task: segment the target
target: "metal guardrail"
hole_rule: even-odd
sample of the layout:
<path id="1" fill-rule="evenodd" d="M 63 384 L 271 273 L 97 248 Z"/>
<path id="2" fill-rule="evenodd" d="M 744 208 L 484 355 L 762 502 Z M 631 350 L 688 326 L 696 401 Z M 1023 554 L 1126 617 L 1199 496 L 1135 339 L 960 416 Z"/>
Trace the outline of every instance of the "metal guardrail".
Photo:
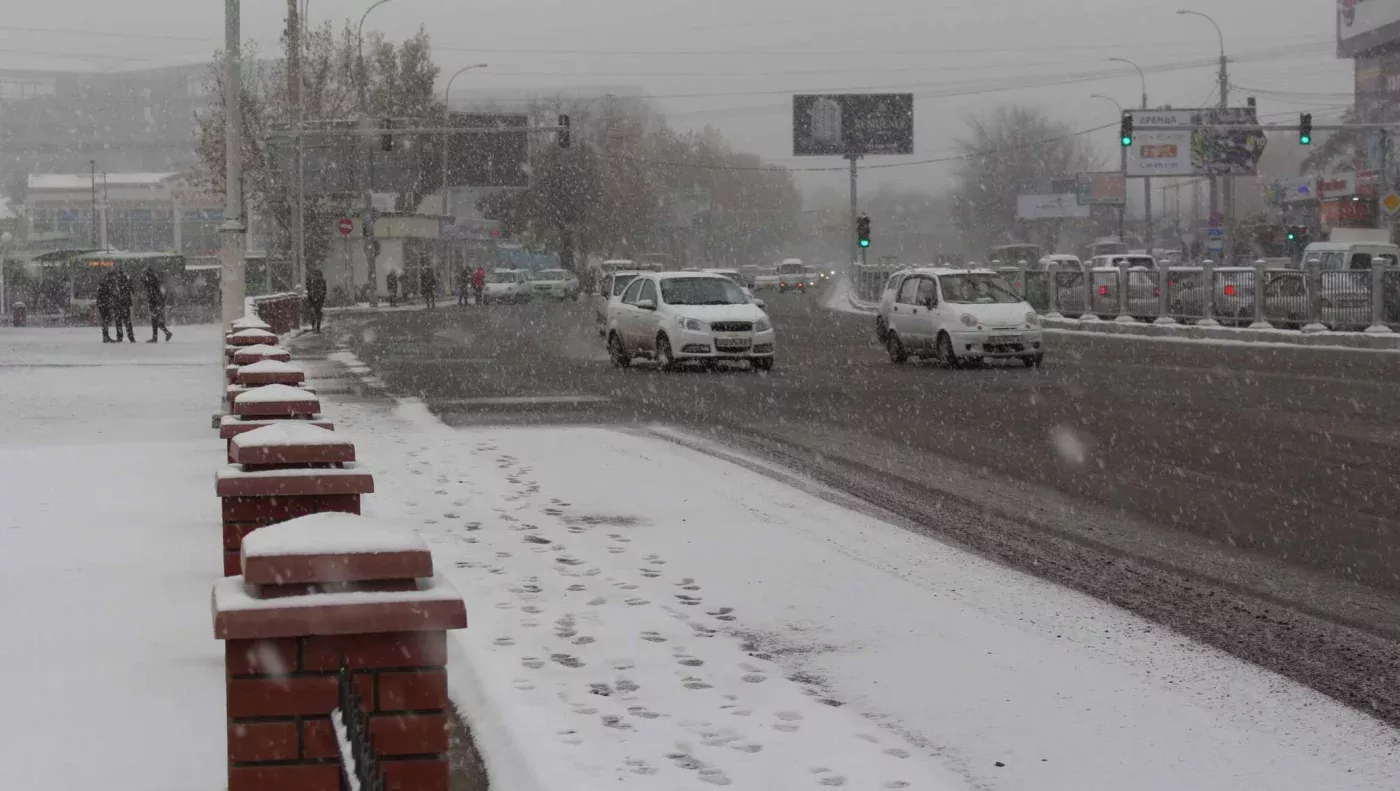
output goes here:
<path id="1" fill-rule="evenodd" d="M 1049 271 L 1020 268 L 999 269 L 1037 311 L 1047 315 L 1125 321 L 1288 328 L 1309 331 L 1352 331 L 1385 332 L 1400 328 L 1400 269 L 1380 267 L 1364 270 L 1283 269 L 1259 264 L 1251 267 L 1164 267 L 1156 269 L 1119 267 Z M 852 272 L 856 299 L 869 303 L 879 302 L 886 283 L 897 267 L 857 265 Z"/>
<path id="2" fill-rule="evenodd" d="M 354 786 L 357 781 L 360 791 L 385 791 L 385 781 L 373 744 L 369 726 L 369 719 L 361 698 L 356 688 L 346 658 L 342 655 L 338 681 L 339 705 L 331 716 L 340 720 L 345 736 L 345 743 L 341 745 L 342 768 L 348 785 Z"/>

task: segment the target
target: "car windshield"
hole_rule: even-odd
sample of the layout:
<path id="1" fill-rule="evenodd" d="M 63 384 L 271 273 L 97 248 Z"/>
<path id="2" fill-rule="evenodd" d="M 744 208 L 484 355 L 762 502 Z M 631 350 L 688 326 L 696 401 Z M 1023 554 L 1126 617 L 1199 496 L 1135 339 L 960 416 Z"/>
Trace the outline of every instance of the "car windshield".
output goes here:
<path id="1" fill-rule="evenodd" d="M 566 270 L 560 269 L 551 269 L 547 270 L 541 270 L 537 275 L 535 279 L 538 281 L 563 281 L 567 279 L 567 274 Z"/>
<path id="2" fill-rule="evenodd" d="M 958 304 L 986 304 L 1003 303 L 1008 304 L 1021 302 L 1022 299 L 1005 279 L 998 275 L 987 273 L 970 273 L 957 275 L 944 275 L 939 278 L 942 286 L 943 297 L 946 302 Z"/>
<path id="3" fill-rule="evenodd" d="M 781 264 L 776 271 L 780 274 L 788 275 L 793 274 L 801 274 L 804 272 L 804 268 L 802 264 Z"/>
<path id="4" fill-rule="evenodd" d="M 664 302 L 671 305 L 711 305 L 744 304 L 749 301 L 740 288 L 730 279 L 719 277 L 687 277 L 683 278 L 665 278 L 660 281 L 661 295 Z"/>
<path id="5" fill-rule="evenodd" d="M 615 296 L 621 294 L 626 288 L 639 275 L 633 274 L 627 274 L 625 275 L 617 275 L 614 279 L 612 294 Z"/>
<path id="6" fill-rule="evenodd" d="M 517 274 L 512 271 L 498 271 L 491 274 L 489 278 L 489 282 L 499 284 L 513 283 L 517 282 Z"/>
<path id="7" fill-rule="evenodd" d="M 770 277 L 777 276 L 778 272 L 776 269 L 761 269 L 758 274 L 759 276 Z"/>

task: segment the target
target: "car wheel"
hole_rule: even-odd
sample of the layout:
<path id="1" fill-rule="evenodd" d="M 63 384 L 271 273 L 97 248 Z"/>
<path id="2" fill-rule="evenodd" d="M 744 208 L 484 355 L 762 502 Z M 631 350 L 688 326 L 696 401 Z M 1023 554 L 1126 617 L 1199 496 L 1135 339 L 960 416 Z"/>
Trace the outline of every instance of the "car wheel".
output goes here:
<path id="1" fill-rule="evenodd" d="M 885 343 L 888 332 L 888 328 L 884 318 L 879 316 L 876 321 L 876 327 L 875 329 L 877 338 L 881 343 Z"/>
<path id="2" fill-rule="evenodd" d="M 615 332 L 608 337 L 608 349 L 610 358 L 615 366 L 621 368 L 626 368 L 630 366 L 631 362 L 631 355 L 626 349 L 619 335 Z"/>
<path id="3" fill-rule="evenodd" d="M 886 339 L 886 347 L 891 361 L 897 364 L 901 364 L 907 361 L 909 356 L 907 351 L 896 333 L 892 332 L 887 332 Z"/>
<path id="4" fill-rule="evenodd" d="M 658 334 L 656 341 L 656 357 L 659 367 L 663 371 L 673 371 L 676 367 L 676 361 L 674 357 L 670 341 L 665 334 Z"/>
<path id="5" fill-rule="evenodd" d="M 775 362 L 775 357 L 757 357 L 752 360 L 753 370 L 761 372 L 772 372 Z"/>
<path id="6" fill-rule="evenodd" d="M 1043 362 L 1043 355 L 1030 355 L 1022 358 L 1023 365 L 1028 368 L 1040 368 Z"/>
<path id="7" fill-rule="evenodd" d="M 936 345 L 935 356 L 939 363 L 944 366 L 950 368 L 959 368 L 960 362 L 953 348 L 950 336 L 946 333 L 940 333 Z"/>

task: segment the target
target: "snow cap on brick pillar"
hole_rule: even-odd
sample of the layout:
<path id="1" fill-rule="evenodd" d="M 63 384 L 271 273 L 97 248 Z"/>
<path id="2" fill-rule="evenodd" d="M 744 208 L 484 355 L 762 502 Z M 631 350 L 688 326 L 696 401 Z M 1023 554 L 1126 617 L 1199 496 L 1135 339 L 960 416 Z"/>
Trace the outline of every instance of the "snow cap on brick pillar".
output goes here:
<path id="1" fill-rule="evenodd" d="M 266 360 L 272 360 L 289 363 L 291 359 L 290 352 L 278 346 L 263 344 L 242 347 L 226 346 L 226 352 L 232 349 L 232 355 L 229 359 L 226 368 L 227 380 L 230 384 L 235 381 L 237 370 L 242 366 L 252 364 Z"/>
<path id="2" fill-rule="evenodd" d="M 336 672 L 344 659 L 366 708 L 374 745 L 390 788 L 402 791 L 448 791 L 446 630 L 465 628 L 468 619 L 461 596 L 433 572 L 431 555 L 419 537 L 361 517 L 338 514 L 317 514 L 264 528 L 248 538 L 242 553 L 243 577 L 230 577 L 214 585 L 213 601 L 215 637 L 225 641 L 228 726 L 229 791 L 276 788 L 338 788 L 339 752 L 328 714 L 338 705 Z"/>
<path id="3" fill-rule="evenodd" d="M 255 345 L 277 345 L 278 337 L 269 331 L 261 329 L 244 329 L 225 335 L 225 342 L 226 360 L 231 361 L 237 349 Z"/>
<path id="4" fill-rule="evenodd" d="M 300 420 L 280 420 L 230 437 L 230 465 L 217 472 L 216 493 L 221 499 L 225 575 L 239 574 L 239 551 L 245 538 L 260 528 L 306 515 L 327 512 L 360 513 L 360 496 L 374 490 L 373 476 L 356 465 L 353 444 L 329 430 Z M 269 385 L 259 390 L 282 386 Z"/>
<path id="5" fill-rule="evenodd" d="M 238 395 L 232 403 L 232 413 L 239 416 L 256 418 L 310 416 L 320 414 L 320 403 L 318 398 L 306 389 L 279 384 L 270 384 L 249 390 Z"/>
<path id="6" fill-rule="evenodd" d="M 271 328 L 269 324 L 257 316 L 250 314 L 234 321 L 230 325 L 233 332 L 250 329 L 256 329 L 270 332 Z"/>
<path id="7" fill-rule="evenodd" d="M 238 367 L 235 383 L 245 386 L 259 386 L 272 384 L 301 385 L 307 377 L 304 371 L 291 363 L 274 359 L 265 359 L 250 363 Z"/>

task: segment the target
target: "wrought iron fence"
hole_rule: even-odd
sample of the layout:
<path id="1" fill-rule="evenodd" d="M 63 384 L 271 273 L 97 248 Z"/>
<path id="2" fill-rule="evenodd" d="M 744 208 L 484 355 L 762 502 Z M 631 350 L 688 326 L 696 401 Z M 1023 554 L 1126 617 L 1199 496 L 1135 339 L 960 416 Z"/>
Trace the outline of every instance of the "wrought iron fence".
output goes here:
<path id="1" fill-rule="evenodd" d="M 385 791 L 385 782 L 372 741 L 366 709 L 355 685 L 346 658 L 342 655 L 339 677 L 339 702 L 337 710 L 332 713 L 332 720 L 338 719 L 344 735 L 341 751 L 342 767 L 348 783 L 352 780 L 358 783 L 359 791 Z"/>

